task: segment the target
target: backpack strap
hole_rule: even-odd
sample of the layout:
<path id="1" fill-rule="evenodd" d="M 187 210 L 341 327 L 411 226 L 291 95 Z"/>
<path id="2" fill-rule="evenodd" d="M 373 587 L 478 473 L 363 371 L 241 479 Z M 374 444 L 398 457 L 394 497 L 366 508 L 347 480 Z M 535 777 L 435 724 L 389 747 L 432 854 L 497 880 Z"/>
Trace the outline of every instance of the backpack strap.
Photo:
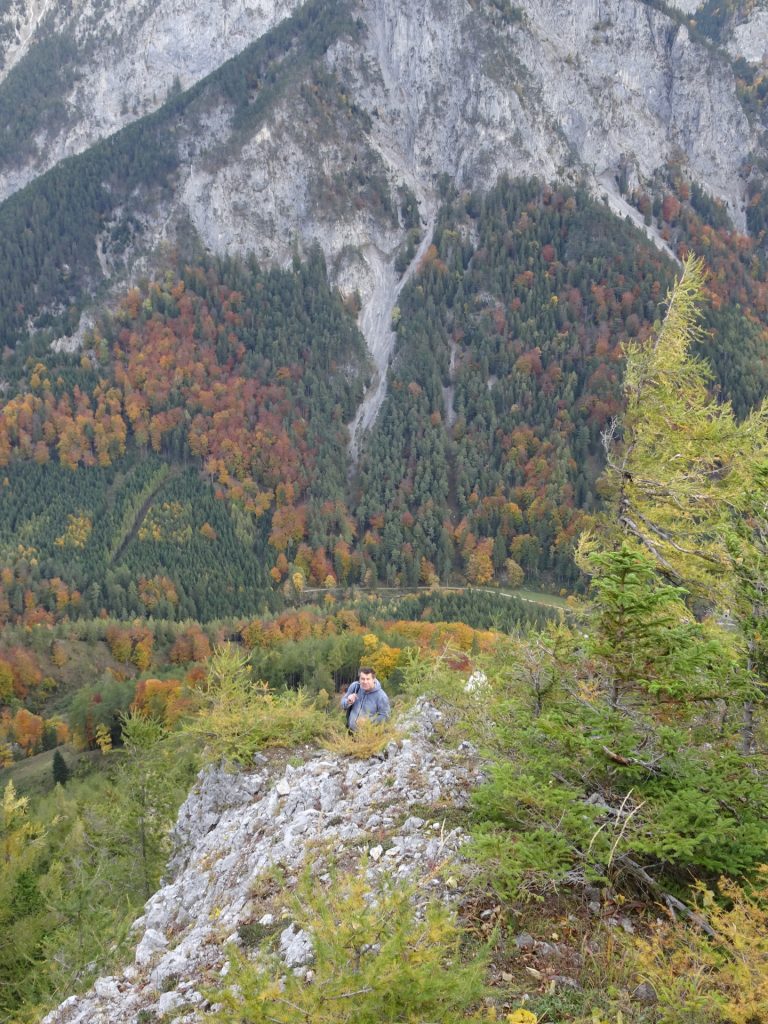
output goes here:
<path id="1" fill-rule="evenodd" d="M 358 693 L 360 689 L 359 681 L 355 680 L 348 688 L 345 694 L 345 698 L 349 693 Z M 346 724 L 349 728 L 350 717 L 352 712 L 353 706 L 351 705 L 345 709 Z"/>

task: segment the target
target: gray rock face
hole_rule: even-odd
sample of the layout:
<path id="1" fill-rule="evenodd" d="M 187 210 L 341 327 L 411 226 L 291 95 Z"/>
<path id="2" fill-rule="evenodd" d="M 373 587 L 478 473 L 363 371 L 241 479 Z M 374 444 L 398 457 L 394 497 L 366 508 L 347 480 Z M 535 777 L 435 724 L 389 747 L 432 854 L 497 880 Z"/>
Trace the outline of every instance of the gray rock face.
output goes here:
<path id="1" fill-rule="evenodd" d="M 743 197 L 736 169 L 755 143 L 738 101 L 730 66 L 690 39 L 685 28 L 638 0 L 522 0 L 522 20 L 507 20 L 491 5 L 471 5 L 465 0 L 359 0 L 358 12 L 367 27 L 363 41 L 332 47 L 326 63 L 372 120 L 362 144 L 376 154 L 392 183 L 409 184 L 426 201 L 438 174 L 445 171 L 462 186 L 490 185 L 500 173 L 541 175 L 545 180 L 581 171 L 597 179 L 624 155 L 639 176 L 648 177 L 671 156 L 681 157 L 695 179 L 726 203 L 738 224 L 743 225 Z M 160 105 L 175 84 L 185 89 L 286 18 L 298 5 L 298 0 L 216 0 L 203 6 L 191 0 L 89 0 L 79 5 L 56 5 L 47 0 L 17 0 L 0 19 L 0 53 L 4 76 L 51 30 L 67 36 L 80 48 L 82 63 L 65 105 L 72 112 L 66 126 L 50 129 L 33 162 L 0 177 L 1 197 L 54 164 Z M 209 161 L 211 138 L 229 133 L 226 111 L 202 126 L 177 202 L 212 248 L 246 250 L 285 261 L 290 255 L 292 236 L 316 238 L 335 259 L 346 248 L 371 244 L 386 254 L 399 237 L 381 217 L 351 205 L 319 224 L 315 186 L 354 156 L 348 142 L 314 130 L 294 95 L 218 170 Z M 765 11 L 758 11 L 734 33 L 733 48 L 752 57 L 766 44 Z M 678 0 L 677 6 L 691 14 L 694 0 Z"/>
<path id="2" fill-rule="evenodd" d="M 585 175 L 594 182 L 614 173 L 622 156 L 636 179 L 647 180 L 671 158 L 681 158 L 697 181 L 727 204 L 737 226 L 744 227 L 744 192 L 738 171 L 755 140 L 738 100 L 730 66 L 690 40 L 687 30 L 637 0 L 548 0 L 526 3 L 524 21 L 506 26 L 460 0 L 413 5 L 406 0 L 364 0 L 360 9 L 367 31 L 363 46 L 340 42 L 327 56 L 328 66 L 371 117 L 365 140 L 393 186 L 405 184 L 417 195 L 426 224 L 436 176 L 446 172 L 460 187 L 489 186 L 503 173 L 553 178 Z M 356 211 L 350 203 L 327 221 L 313 196 L 312 181 L 341 172 L 355 156 L 348 144 L 317 139 L 311 152 L 295 129 L 295 108 L 260 130 L 238 160 L 210 173 L 190 172 L 181 201 L 204 240 L 214 248 L 254 249 L 259 254 L 285 263 L 289 238 L 319 241 L 343 289 L 359 288 L 365 302 L 375 294 L 376 283 L 403 234 L 367 209 Z M 360 251 L 362 262 L 337 261 L 340 252 Z M 234 209 L 249 209 L 247 224 Z"/>
<path id="3" fill-rule="evenodd" d="M 740 57 L 751 63 L 762 64 L 768 57 L 768 10 L 755 9 L 747 21 L 735 27 L 728 43 L 728 50 L 735 57 Z"/>
<path id="4" fill-rule="evenodd" d="M 263 765 L 254 773 L 230 774 L 217 767 L 205 770 L 179 813 L 174 835 L 177 849 L 170 863 L 167 883 L 147 902 L 144 915 L 133 924 L 137 939 L 134 961 L 118 977 L 99 979 L 87 995 L 69 999 L 46 1017 L 43 1024 L 133 1024 L 142 1009 L 159 1014 L 173 1010 L 184 1021 L 197 1020 L 203 999 L 199 989 L 228 970 L 225 944 L 237 940 L 239 926 L 256 921 L 266 928 L 280 927 L 279 949 L 287 968 L 305 972 L 313 957 L 311 937 L 292 922 L 286 907 L 311 845 L 313 870 L 320 878 L 326 873 L 319 849 L 333 849 L 337 857 L 347 851 L 357 862 L 364 858 L 372 885 L 379 876 L 424 876 L 440 864 L 457 857 L 464 834 L 409 812 L 438 800 L 461 805 L 477 778 L 476 757 L 466 763 L 462 753 L 445 750 L 432 740 L 437 712 L 422 702 L 415 711 L 406 738 L 389 748 L 387 759 L 360 762 L 319 753 L 301 766 L 275 770 Z M 278 863 L 287 880 L 285 892 L 277 895 L 276 913 L 265 914 L 254 905 L 254 883 Z M 370 853 L 386 834 L 385 847 L 377 860 Z M 438 896 L 445 895 L 439 885 L 431 890 Z"/>
<path id="5" fill-rule="evenodd" d="M 135 957 L 137 964 L 143 966 L 150 962 L 157 952 L 167 949 L 168 941 L 162 932 L 154 928 L 148 928 L 145 932 L 137 947 Z"/>
<path id="6" fill-rule="evenodd" d="M 281 956 L 287 967 L 292 969 L 305 966 L 311 963 L 314 957 L 311 937 L 307 932 L 297 929 L 295 925 L 291 925 L 280 934 L 280 950 Z"/>
<path id="7" fill-rule="evenodd" d="M 173 89 L 190 87 L 292 13 L 301 0 L 212 0 L 203 4 L 190 0 L 89 0 L 75 5 L 57 4 L 51 0 L 16 0 L 0 18 L 2 80 L 48 31 L 70 38 L 80 56 L 77 79 L 64 99 L 67 108 L 78 113 L 63 132 L 51 132 L 40 142 L 38 158 L 24 170 L 11 176 L 0 194 L 6 195 L 9 184 L 16 189 L 65 157 L 79 153 L 99 139 L 161 106 Z"/>

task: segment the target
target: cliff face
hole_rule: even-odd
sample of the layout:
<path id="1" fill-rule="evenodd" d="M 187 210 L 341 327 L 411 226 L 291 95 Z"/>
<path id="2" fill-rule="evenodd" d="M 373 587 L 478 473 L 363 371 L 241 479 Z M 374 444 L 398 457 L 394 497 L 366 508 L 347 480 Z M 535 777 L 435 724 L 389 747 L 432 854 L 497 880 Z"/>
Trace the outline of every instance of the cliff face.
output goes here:
<path id="1" fill-rule="evenodd" d="M 1 60 L 0 83 L 46 61 L 52 39 L 65 44 L 56 52 L 62 66 L 44 71 L 52 76 L 50 90 L 61 89 L 55 124 L 44 118 L 48 90 L 43 90 L 42 106 L 31 125 L 35 145 L 9 167 L 0 179 L 0 197 L 5 197 L 64 158 L 83 151 L 99 139 L 158 108 L 174 90 L 188 88 L 289 15 L 298 6 L 299 0 L 268 0 L 256 4 L 243 0 L 217 0 L 202 5 L 191 0 L 126 0 L 120 3 L 91 0 L 75 5 L 54 3 L 50 0 L 15 0 L 0 18 Z"/>
<path id="2" fill-rule="evenodd" d="M 390 745 L 384 758 L 361 762 L 305 751 L 303 763 L 295 767 L 260 755 L 253 772 L 230 774 L 221 769 L 205 770 L 180 812 L 174 835 L 176 851 L 170 863 L 168 881 L 146 905 L 145 914 L 133 925 L 137 941 L 134 962 L 116 976 L 99 979 L 90 993 L 69 999 L 45 1018 L 43 1024 L 134 1024 L 142 1010 L 159 1016 L 172 1011 L 176 1022 L 198 1021 L 209 1006 L 200 990 L 215 983 L 227 972 L 227 943 L 242 944 L 239 928 L 257 923 L 268 933 L 279 932 L 279 949 L 286 968 L 306 973 L 313 959 L 311 937 L 292 923 L 288 907 L 299 873 L 309 863 L 320 884 L 329 883 L 326 859 L 332 851 L 335 861 L 354 871 L 367 855 L 367 878 L 374 891 L 381 876 L 425 879 L 436 867 L 456 857 L 464 836 L 460 830 L 446 828 L 437 808 L 427 816 L 427 808 L 442 801 L 460 807 L 477 776 L 467 750 L 447 751 L 434 739 L 434 728 L 441 715 L 422 702 L 412 717 L 407 737 Z M 278 865 L 286 880 L 283 888 L 257 884 Z M 427 886 L 432 895 L 445 896 L 444 884 L 433 879 Z"/>
<path id="3" fill-rule="evenodd" d="M 757 142 L 738 101 L 730 65 L 690 40 L 687 30 L 641 2 L 529 3 L 521 21 L 508 21 L 491 4 L 473 9 L 463 0 L 414 6 L 402 0 L 369 0 L 359 9 L 366 30 L 355 42 L 341 41 L 326 54 L 325 63 L 345 100 L 367 115 L 364 122 L 345 123 L 341 109 L 324 113 L 332 123 L 326 127 L 304 97 L 292 91 L 233 158 L 218 159 L 205 144 L 199 158 L 192 155 L 176 197 L 174 216 L 187 215 L 206 244 L 215 250 L 254 251 L 260 256 L 286 262 L 294 239 L 319 241 L 344 285 L 366 285 L 355 276 L 353 251 L 372 245 L 388 254 L 403 234 L 387 210 L 357 196 L 343 180 L 355 164 L 383 177 L 391 194 L 405 184 L 417 195 L 426 222 L 438 175 L 446 174 L 460 187 L 489 186 L 501 175 L 538 175 L 548 180 L 582 176 L 596 182 L 606 173 L 613 174 L 623 159 L 635 179 L 647 181 L 671 159 L 682 161 L 693 178 L 726 204 L 737 227 L 745 226 L 744 185 L 738 171 Z M 226 110 L 213 122 L 226 137 Z"/>
<path id="4" fill-rule="evenodd" d="M 597 178 L 624 155 L 641 177 L 648 177 L 671 157 L 681 158 L 697 181 L 726 201 L 735 220 L 743 225 L 743 197 L 737 171 L 755 141 L 737 100 L 730 66 L 689 39 L 687 30 L 639 0 L 529 0 L 515 7 L 453 0 L 412 5 L 400 0 L 361 0 L 356 12 L 367 29 L 354 43 L 335 46 L 326 58 L 328 67 L 348 90 L 348 98 L 373 118 L 363 140 L 379 154 L 389 175 L 401 181 L 414 174 L 426 187 L 443 171 L 462 185 L 488 185 L 502 172 L 554 176 L 582 171 Z M 54 38 L 66 41 L 69 73 L 57 83 L 65 89 L 56 123 L 31 125 L 36 149 L 0 173 L 0 195 L 6 195 L 47 168 L 161 105 L 172 91 L 189 87 L 285 18 L 298 6 L 297 0 L 196 4 L 188 0 L 132 0 L 126 4 L 88 2 L 75 8 L 35 2 L 12 4 L 0 22 L 4 86 L 42 54 L 43 44 Z M 271 116 L 269 125 L 212 175 L 194 162 L 177 199 L 211 244 L 275 251 L 279 234 L 306 221 L 307 167 L 329 171 L 350 154 L 330 152 L 293 97 Z M 762 11 L 738 28 L 733 46 L 760 48 Z M 202 147 L 226 127 L 214 119 L 198 140 Z M 339 252 L 357 232 L 326 238 L 328 248 Z M 242 212 L 253 200 L 265 212 L 245 223 Z"/>
<path id="5" fill-rule="evenodd" d="M 761 64 L 768 56 L 768 10 L 756 8 L 751 14 L 748 20 L 734 27 L 728 45 L 728 49 L 732 56 L 744 58 L 748 63 Z"/>

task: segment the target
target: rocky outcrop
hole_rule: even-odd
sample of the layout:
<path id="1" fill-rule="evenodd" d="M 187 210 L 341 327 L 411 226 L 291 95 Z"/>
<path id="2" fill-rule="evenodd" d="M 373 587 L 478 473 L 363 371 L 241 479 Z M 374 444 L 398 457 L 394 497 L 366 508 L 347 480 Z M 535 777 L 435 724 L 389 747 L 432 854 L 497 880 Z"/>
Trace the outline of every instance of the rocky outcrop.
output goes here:
<path id="1" fill-rule="evenodd" d="M 768 60 L 768 10 L 762 9 L 755 9 L 744 23 L 737 25 L 733 30 L 728 45 L 728 50 L 732 56 L 743 59 L 754 64 L 761 64 Z"/>
<path id="2" fill-rule="evenodd" d="M 391 744 L 382 758 L 363 761 L 303 750 L 303 763 L 296 765 L 258 755 L 254 771 L 232 775 L 221 768 L 206 769 L 181 809 L 175 829 L 175 848 L 166 884 L 152 897 L 134 926 L 137 942 L 133 963 L 113 977 L 99 979 L 88 994 L 70 998 L 45 1018 L 43 1024 L 133 1024 L 142 1010 L 159 1015 L 172 1010 L 180 1023 L 204 1019 L 207 1004 L 201 990 L 227 973 L 227 943 L 241 943 L 239 928 L 256 923 L 269 932 L 279 931 L 279 949 L 287 968 L 305 972 L 312 958 L 311 936 L 295 927 L 288 910 L 291 892 L 309 858 L 320 883 L 329 882 L 322 850 L 333 850 L 336 861 L 357 865 L 365 855 L 372 888 L 380 875 L 427 878 L 436 866 L 458 856 L 464 836 L 459 829 L 446 827 L 437 804 L 461 806 L 478 775 L 476 757 L 470 749 L 446 750 L 434 737 L 440 713 L 422 701 L 409 720 L 406 737 Z M 285 880 L 284 888 L 258 885 L 277 866 Z M 445 895 L 444 883 L 432 878 L 428 886 L 437 897 Z"/>
<path id="3" fill-rule="evenodd" d="M 369 35 L 365 55 L 343 54 L 344 72 L 357 75 L 355 93 L 379 116 L 374 119 L 373 138 L 382 137 L 401 152 L 404 162 L 427 177 L 443 171 L 463 186 L 491 184 L 503 172 L 513 175 L 537 174 L 546 179 L 582 173 L 599 178 L 606 170 L 615 170 L 622 154 L 641 178 L 648 178 L 674 156 L 687 162 L 694 178 L 727 203 L 737 222 L 743 222 L 743 194 L 736 170 L 754 140 L 739 103 L 730 66 L 691 40 L 686 29 L 644 3 L 607 0 L 578 3 L 556 0 L 518 5 L 524 14 L 519 20 L 488 16 L 492 4 L 474 11 L 462 0 L 423 7 L 415 7 L 404 0 L 366 0 L 364 12 Z"/>
<path id="4" fill-rule="evenodd" d="M 301 0 L 214 0 L 201 5 L 193 0 L 88 0 L 80 5 L 56 4 L 49 0 L 17 0 L 0 19 L 2 69 L 0 83 L 21 60 L 37 61 L 36 47 L 51 33 L 66 38 L 75 52 L 76 69 L 62 99 L 69 115 L 39 137 L 36 155 L 22 167 L 7 171 L 0 179 L 0 199 L 65 158 L 79 153 L 104 136 L 157 109 L 173 91 L 190 87 L 292 13 Z"/>
<path id="5" fill-rule="evenodd" d="M 649 176 L 673 155 L 688 163 L 694 179 L 727 203 L 737 221 L 744 214 L 737 167 L 754 142 L 737 99 L 731 68 L 689 37 L 686 29 L 639 0 L 527 0 L 509 8 L 516 17 L 491 4 L 471 5 L 465 0 L 412 4 L 404 0 L 359 0 L 359 14 L 367 27 L 364 40 L 334 48 L 327 63 L 371 117 L 370 142 L 399 181 L 410 174 L 427 186 L 443 171 L 463 185 L 488 185 L 502 172 L 552 178 L 583 170 L 598 177 L 626 154 L 640 176 Z M 22 58 L 32 58 L 42 32 L 67 34 L 78 46 L 82 61 L 65 103 L 72 116 L 43 141 L 37 159 L 0 185 L 0 196 L 59 160 L 158 106 L 175 87 L 185 89 L 292 13 L 298 0 L 234 0 L 201 6 L 189 0 L 134 0 L 121 4 L 91 0 L 75 8 L 18 0 L 4 17 L 4 75 Z M 298 132 L 292 96 L 289 109 L 276 110 L 270 123 L 215 174 L 194 160 L 178 197 L 208 242 L 271 252 L 279 235 L 302 223 L 310 197 L 301 167 L 306 160 L 329 171 L 337 160 L 310 125 Z M 736 34 L 758 49 L 764 34 L 759 10 Z M 327 244 L 338 253 L 350 241 L 343 230 Z M 267 194 L 279 176 L 287 181 L 273 198 Z M 255 218 L 241 216 L 255 197 Z"/>

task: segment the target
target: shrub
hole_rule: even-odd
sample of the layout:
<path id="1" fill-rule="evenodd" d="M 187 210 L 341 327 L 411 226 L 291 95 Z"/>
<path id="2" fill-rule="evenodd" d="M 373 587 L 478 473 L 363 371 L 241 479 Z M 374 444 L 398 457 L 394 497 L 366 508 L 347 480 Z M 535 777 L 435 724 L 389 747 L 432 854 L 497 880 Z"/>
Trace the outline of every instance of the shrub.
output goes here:
<path id="1" fill-rule="evenodd" d="M 564 882 L 609 880 L 620 886 L 635 887 L 638 864 L 663 888 L 679 892 L 686 879 L 747 875 L 766 859 L 768 828 L 764 813 L 768 788 L 760 757 L 739 754 L 730 730 L 721 731 L 708 706 L 694 718 L 689 707 L 671 712 L 666 698 L 633 695 L 632 706 L 615 705 L 597 672 L 598 662 L 585 656 L 579 645 L 587 639 L 559 626 L 556 631 L 502 644 L 495 657 L 475 660 L 478 680 L 468 687 L 466 673 L 452 672 L 444 663 L 407 668 L 406 691 L 428 694 L 444 713 L 442 723 L 446 738 L 467 738 L 481 750 L 486 762 L 486 779 L 471 796 L 476 820 L 469 852 L 476 859 L 487 882 L 505 899 L 536 896 L 555 890 Z"/>
<path id="2" fill-rule="evenodd" d="M 657 924 L 650 939 L 637 942 L 637 967 L 640 975 L 652 985 L 657 995 L 660 1024 L 709 1024 L 718 1019 L 732 1024 L 753 1024 L 768 1019 L 768 865 L 760 869 L 758 882 L 751 890 L 723 877 L 718 884 L 720 897 L 728 902 L 724 907 L 704 885 L 698 885 L 698 903 L 701 914 L 707 918 L 714 934 L 710 938 L 701 930 L 678 922 Z"/>
<path id="3" fill-rule="evenodd" d="M 349 874 L 336 877 L 328 890 L 322 891 L 308 874 L 303 878 L 292 906 L 295 923 L 310 934 L 314 953 L 311 980 L 298 977 L 276 958 L 262 951 L 253 962 L 234 949 L 226 989 L 207 994 L 220 1008 L 211 1018 L 221 1024 L 300 1024 L 386 1024 L 404 1021 L 437 1021 L 449 1024 L 481 1019 L 465 1014 L 483 995 L 484 955 L 465 956 L 462 950 L 462 931 L 452 911 L 440 902 L 431 901 L 419 906 L 417 887 L 385 880 L 380 891 L 370 892 L 362 869 Z"/>
<path id="4" fill-rule="evenodd" d="M 231 646 L 225 646 L 215 651 L 207 679 L 207 707 L 186 727 L 192 734 L 202 737 L 205 743 L 207 759 L 213 761 L 222 759 L 237 764 L 248 764 L 257 750 L 266 747 L 289 747 L 308 743 L 322 738 L 328 730 L 329 720 L 322 710 L 302 692 L 273 693 L 266 684 L 252 682 L 246 654 Z"/>
<path id="5" fill-rule="evenodd" d="M 366 759 L 383 752 L 390 743 L 399 739 L 401 734 L 390 722 L 377 723 L 361 718 L 358 722 L 355 732 L 351 734 L 347 731 L 336 727 L 331 730 L 323 745 L 333 753 L 355 757 L 361 759 Z"/>

